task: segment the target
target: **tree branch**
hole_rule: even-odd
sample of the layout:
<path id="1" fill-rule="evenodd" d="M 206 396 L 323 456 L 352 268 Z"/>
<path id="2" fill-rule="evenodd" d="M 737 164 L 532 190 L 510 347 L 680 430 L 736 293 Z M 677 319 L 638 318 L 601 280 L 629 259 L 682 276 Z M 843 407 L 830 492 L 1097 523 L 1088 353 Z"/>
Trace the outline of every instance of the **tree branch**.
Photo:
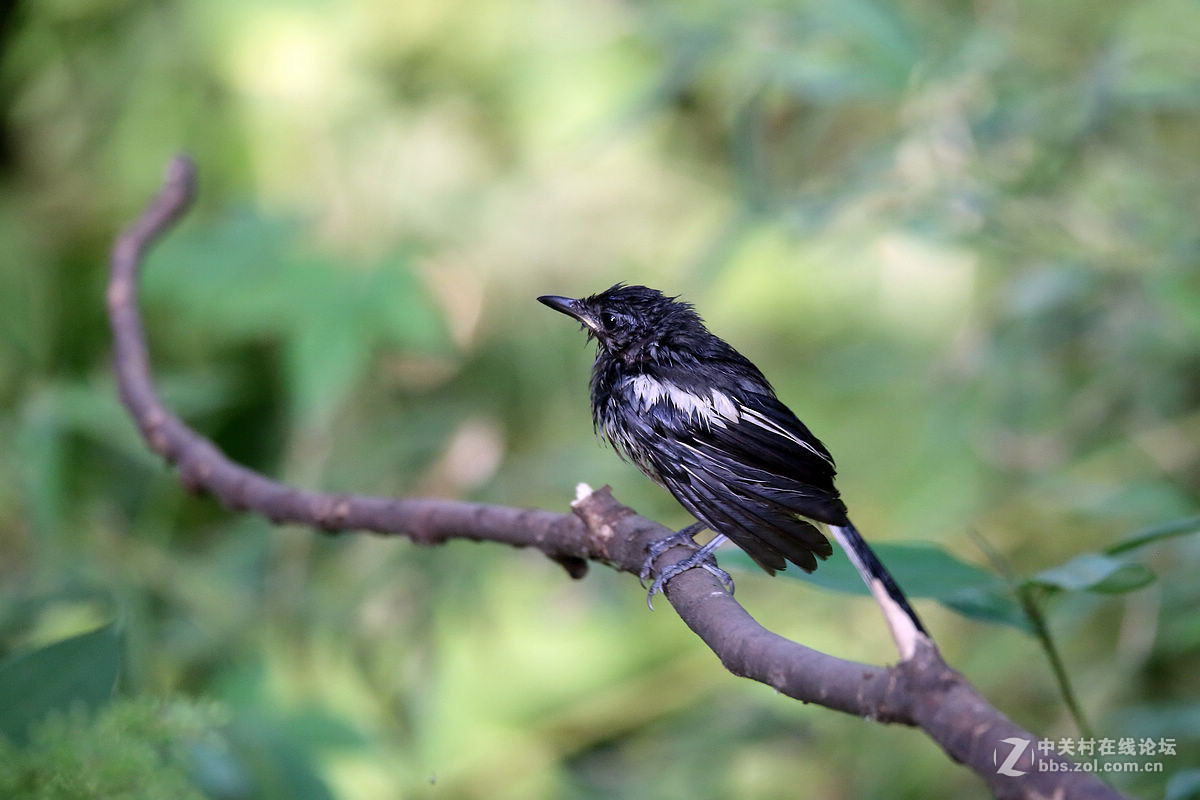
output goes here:
<path id="1" fill-rule="evenodd" d="M 573 578 L 583 577 L 590 560 L 636 575 L 645 556 L 647 544 L 671 532 L 618 503 L 607 488 L 586 492 L 573 504 L 574 514 L 433 499 L 376 497 L 306 491 L 282 484 L 230 460 L 210 441 L 191 429 L 165 407 L 153 386 L 144 331 L 138 307 L 138 274 L 146 249 L 187 210 L 194 192 L 194 166 L 182 155 L 169 164 L 164 185 L 139 219 L 118 238 L 112 253 L 107 302 L 114 339 L 114 363 L 120 396 L 150 448 L 178 468 L 180 480 L 191 491 L 209 493 L 229 509 L 254 511 L 277 523 L 300 523 L 330 534 L 352 529 L 407 537 L 420 544 L 437 544 L 454 537 L 535 548 L 564 566 Z M 1037 753 L 1036 737 L 1013 723 L 985 701 L 963 676 L 946 665 L 931 641 L 921 636 L 913 657 L 887 668 L 843 660 L 794 643 L 762 627 L 704 570 L 690 570 L 669 582 L 665 595 L 682 619 L 713 651 L 731 673 L 768 684 L 789 697 L 880 722 L 903 724 L 921 729 L 953 759 L 967 765 L 983 779 L 997 798 L 1120 798 L 1119 794 L 1086 772 L 1071 772 L 1071 762 L 1057 755 Z M 1007 738 L 1030 743 L 1004 776 L 998 769 L 1013 749 Z M 677 547 L 663 556 L 665 565 L 685 557 L 688 551 Z"/>

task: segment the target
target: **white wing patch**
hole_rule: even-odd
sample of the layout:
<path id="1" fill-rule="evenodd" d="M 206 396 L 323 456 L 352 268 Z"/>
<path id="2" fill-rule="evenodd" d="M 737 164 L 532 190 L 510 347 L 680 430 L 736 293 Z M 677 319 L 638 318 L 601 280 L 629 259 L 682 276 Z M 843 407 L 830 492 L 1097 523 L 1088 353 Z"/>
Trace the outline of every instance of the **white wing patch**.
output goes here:
<path id="1" fill-rule="evenodd" d="M 827 462 L 832 466 L 833 462 L 830 457 L 820 452 L 809 443 L 797 437 L 756 410 L 748 409 L 744 407 L 741 410 L 741 418 L 746 422 L 757 426 L 770 432 L 788 439 L 794 442 Z"/>
<path id="2" fill-rule="evenodd" d="M 711 426 L 726 427 L 726 422 L 736 422 L 739 418 L 738 406 L 731 397 L 715 389 L 706 394 L 696 394 L 669 382 L 661 381 L 646 375 L 637 375 L 627 381 L 625 385 L 631 388 L 642 409 L 647 410 L 659 402 L 666 402 L 698 421 Z"/>
<path id="3" fill-rule="evenodd" d="M 703 424 L 725 428 L 728 422 L 743 422 L 754 425 L 773 434 L 790 440 L 833 466 L 831 458 L 758 411 L 742 406 L 728 395 L 713 388 L 708 394 L 696 394 L 668 381 L 664 381 L 642 374 L 629 379 L 623 384 L 631 389 L 642 410 L 648 410 L 657 403 L 666 402 Z"/>

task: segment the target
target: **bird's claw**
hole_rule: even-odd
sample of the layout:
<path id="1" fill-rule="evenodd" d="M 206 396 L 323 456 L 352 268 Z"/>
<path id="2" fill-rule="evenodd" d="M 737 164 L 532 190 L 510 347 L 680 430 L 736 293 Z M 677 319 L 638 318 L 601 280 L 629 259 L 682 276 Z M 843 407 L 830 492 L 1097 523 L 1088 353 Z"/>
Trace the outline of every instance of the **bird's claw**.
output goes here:
<path id="1" fill-rule="evenodd" d="M 652 543 L 647 548 L 649 554 L 639 574 L 641 585 L 645 588 L 645 581 L 654 569 L 654 561 L 663 553 L 677 545 L 684 545 L 695 551 L 686 558 L 661 570 L 650 585 L 647 596 L 647 604 L 653 611 L 653 597 L 657 594 L 663 592 L 668 581 L 680 574 L 695 567 L 700 567 L 716 577 L 721 584 L 731 595 L 734 591 L 734 583 L 731 575 L 717 565 L 712 553 L 713 549 L 725 540 L 723 536 L 702 547 L 698 547 L 692 537 L 704 526 L 695 525 Z"/>
<path id="2" fill-rule="evenodd" d="M 645 588 L 647 580 L 654 570 L 654 562 L 665 552 L 675 546 L 683 546 L 695 551 L 699 549 L 692 537 L 704 527 L 701 525 L 693 525 L 650 543 L 647 547 L 647 557 L 644 562 L 639 573 L 639 582 Z"/>
<path id="3" fill-rule="evenodd" d="M 731 596 L 734 592 L 734 582 L 729 573 L 717 566 L 711 555 L 706 554 L 703 560 L 695 560 L 693 556 L 669 566 L 662 570 L 650 586 L 647 596 L 648 607 L 653 611 L 653 597 L 657 594 L 663 592 L 668 581 L 680 574 L 697 566 L 714 575 Z"/>

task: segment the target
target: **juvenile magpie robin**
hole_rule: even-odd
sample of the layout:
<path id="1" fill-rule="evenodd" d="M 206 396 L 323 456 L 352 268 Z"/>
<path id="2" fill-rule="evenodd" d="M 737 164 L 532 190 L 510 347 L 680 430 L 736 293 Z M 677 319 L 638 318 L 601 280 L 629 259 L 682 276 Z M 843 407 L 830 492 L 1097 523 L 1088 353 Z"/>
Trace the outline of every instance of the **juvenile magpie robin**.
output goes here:
<path id="1" fill-rule="evenodd" d="M 538 301 L 579 321 L 599 346 L 590 382 L 593 424 L 624 458 L 628 458 L 646 475 L 664 487 L 700 522 L 651 546 L 642 578 L 649 574 L 656 556 L 680 542 L 697 549 L 691 556 L 659 572 L 650 589 L 648 601 L 674 576 L 699 565 L 719 576 L 732 592 L 732 581 L 713 561 L 710 553 L 729 538 L 770 575 L 790 562 L 810 573 L 833 549 L 816 524 L 826 524 L 878 600 L 883 593 L 924 634 L 924 627 L 896 583 L 850 521 L 834 484 L 835 464 L 828 450 L 781 401 L 759 369 L 723 340 L 709 332 L 691 305 L 647 287 L 620 285 L 582 299 L 543 295 Z M 691 537 L 707 526 L 718 535 L 698 549 Z"/>

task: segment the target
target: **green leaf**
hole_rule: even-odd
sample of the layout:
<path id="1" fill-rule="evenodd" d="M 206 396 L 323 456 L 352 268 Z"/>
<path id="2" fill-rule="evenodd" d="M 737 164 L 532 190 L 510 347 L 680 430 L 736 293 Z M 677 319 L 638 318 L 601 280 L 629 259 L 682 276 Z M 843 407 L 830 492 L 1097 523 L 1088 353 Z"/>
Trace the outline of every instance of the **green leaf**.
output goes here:
<path id="1" fill-rule="evenodd" d="M 967 588 L 996 585 L 1001 582 L 996 576 L 984 569 L 959 560 L 939 546 L 923 543 L 889 544 L 873 545 L 876 554 L 902 585 L 905 593 L 913 597 L 945 597 Z M 839 549 L 812 574 L 797 571 L 786 573 L 834 590 L 862 594 L 870 594 L 857 572 Z"/>
<path id="2" fill-rule="evenodd" d="M 0 663 L 0 733 L 19 745 L 27 743 L 30 727 L 54 711 L 65 711 L 79 706 L 92 710 L 106 703 L 113 696 L 122 661 L 122 638 L 113 623 L 93 631 L 66 639 L 32 651 L 13 654 Z"/>
<path id="3" fill-rule="evenodd" d="M 1088 591 L 1100 593 L 1121 593 L 1135 590 L 1152 582 L 1157 578 L 1150 570 L 1141 564 L 1095 553 L 1089 553 L 1077 557 L 1063 565 L 1040 572 L 1029 579 L 1028 583 L 1065 591 Z"/>
<path id="4" fill-rule="evenodd" d="M 964 617 L 987 623 L 1008 625 L 1032 636 L 1036 631 L 1028 616 L 1018 603 L 1014 601 L 1010 590 L 1006 587 L 966 589 L 947 597 L 938 599 L 941 604 Z"/>
<path id="5" fill-rule="evenodd" d="M 875 544 L 873 548 L 909 598 L 931 598 L 963 616 L 985 622 L 1009 625 L 1027 631 L 1031 630 L 1022 610 L 1000 578 L 987 570 L 959 559 L 939 546 L 927 543 Z M 786 577 L 796 578 L 830 590 L 856 594 L 870 594 L 861 578 L 840 549 L 810 574 L 791 568 L 782 574 Z M 758 569 L 744 552 L 736 551 L 722 556 L 723 560 L 728 560 L 749 570 Z"/>
<path id="6" fill-rule="evenodd" d="M 1200 532 L 1200 515 L 1197 515 L 1150 528 L 1144 529 L 1109 547 L 1104 552 L 1109 555 L 1116 555 L 1140 548 L 1161 540 L 1183 535 Z"/>

